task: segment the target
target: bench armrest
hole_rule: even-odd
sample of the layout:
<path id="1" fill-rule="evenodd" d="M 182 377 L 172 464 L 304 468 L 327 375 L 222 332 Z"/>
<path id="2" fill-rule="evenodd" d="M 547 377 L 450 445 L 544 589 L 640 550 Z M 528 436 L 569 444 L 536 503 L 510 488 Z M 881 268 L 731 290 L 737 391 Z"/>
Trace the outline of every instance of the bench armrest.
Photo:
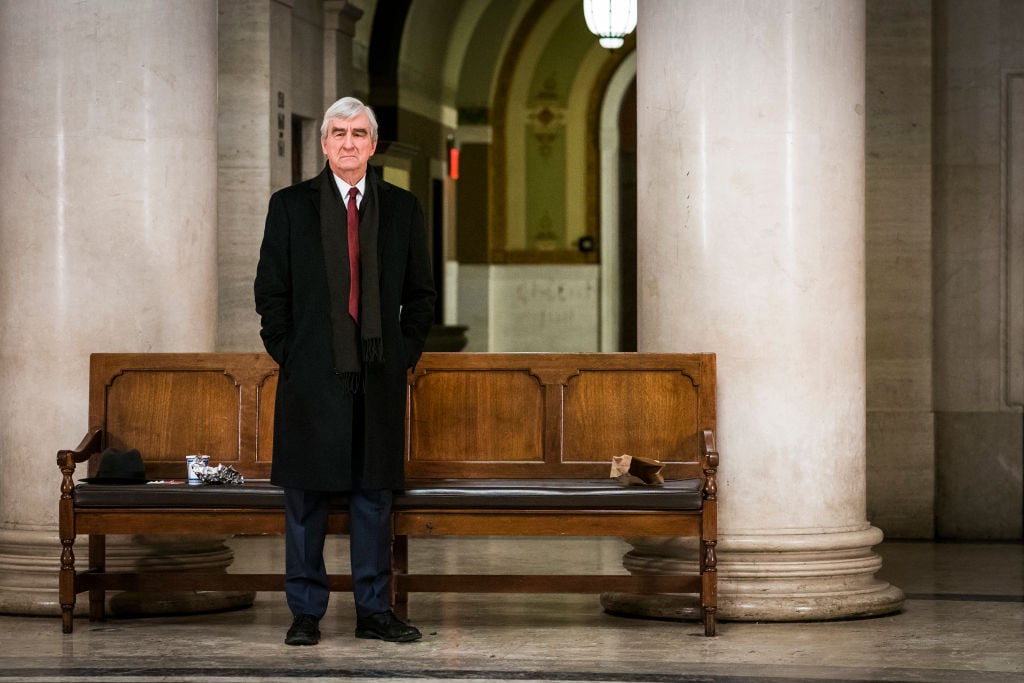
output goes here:
<path id="1" fill-rule="evenodd" d="M 73 476 L 77 463 L 86 461 L 93 455 L 100 452 L 103 436 L 103 429 L 93 428 L 82 440 L 77 448 L 73 450 L 60 450 L 57 455 L 57 462 L 62 474 L 60 489 L 61 493 L 59 504 L 59 525 L 60 535 L 64 549 L 62 555 L 62 568 L 73 567 L 73 553 L 70 547 L 74 540 L 73 503 L 73 493 L 75 485 Z M 69 580 L 62 577 L 61 581 Z"/>
<path id="2" fill-rule="evenodd" d="M 100 452 L 102 441 L 102 429 L 94 428 L 86 435 L 74 450 L 60 450 L 57 454 L 57 463 L 62 472 L 69 476 L 73 474 L 76 467 L 76 463 L 85 462 L 93 455 Z"/>

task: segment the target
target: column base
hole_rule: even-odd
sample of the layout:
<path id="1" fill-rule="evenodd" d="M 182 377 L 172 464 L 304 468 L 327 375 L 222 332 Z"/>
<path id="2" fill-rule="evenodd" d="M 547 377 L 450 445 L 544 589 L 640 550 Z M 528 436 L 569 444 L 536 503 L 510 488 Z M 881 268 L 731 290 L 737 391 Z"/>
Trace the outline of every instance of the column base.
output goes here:
<path id="1" fill-rule="evenodd" d="M 224 544 L 226 537 L 133 536 L 129 537 L 108 537 L 107 548 L 108 567 L 115 570 L 124 570 L 137 567 L 145 567 L 147 571 L 159 571 L 163 569 L 209 571 L 226 570 L 234 560 L 234 552 Z M 255 591 L 185 591 L 151 592 L 125 591 L 108 596 L 108 610 L 111 615 L 123 617 L 138 617 L 222 611 L 251 606 L 255 599 Z"/>
<path id="2" fill-rule="evenodd" d="M 0 529 L 0 613 L 7 614 L 35 616 L 59 616 L 61 612 L 58 591 L 58 574 L 60 563 L 60 541 L 56 532 Z M 76 606 L 76 614 L 86 614 L 87 600 Z"/>
<path id="3" fill-rule="evenodd" d="M 58 593 L 58 575 L 61 545 L 56 532 L 13 530 L 0 530 L 0 613 L 36 616 L 61 616 Z M 191 569 L 207 571 L 226 570 L 233 562 L 234 552 L 224 544 L 225 537 L 176 537 L 110 536 L 107 540 L 107 567 L 113 571 L 125 571 L 144 566 L 149 571 Z M 117 616 L 146 616 L 210 612 L 251 606 L 255 599 L 255 591 L 182 591 L 155 593 L 110 591 L 107 595 L 107 612 Z M 76 540 L 76 554 L 80 568 L 87 566 L 87 536 Z M 75 610 L 76 615 L 85 615 L 89 611 L 87 594 L 79 594 Z"/>
<path id="4" fill-rule="evenodd" d="M 905 597 L 900 589 L 875 578 L 874 574 L 881 568 L 881 558 L 870 550 L 882 540 L 882 532 L 873 526 L 861 530 L 799 534 L 722 535 L 718 543 L 718 604 L 716 619 L 738 621 L 805 621 L 844 619 L 884 615 L 900 611 Z M 675 572 L 697 574 L 697 548 L 692 539 L 629 538 L 634 549 L 624 556 L 623 565 L 634 574 Z M 672 619 L 700 619 L 700 604 L 694 596 L 674 595 L 643 596 L 620 593 L 605 593 L 601 599 L 602 606 L 611 614 Z"/>

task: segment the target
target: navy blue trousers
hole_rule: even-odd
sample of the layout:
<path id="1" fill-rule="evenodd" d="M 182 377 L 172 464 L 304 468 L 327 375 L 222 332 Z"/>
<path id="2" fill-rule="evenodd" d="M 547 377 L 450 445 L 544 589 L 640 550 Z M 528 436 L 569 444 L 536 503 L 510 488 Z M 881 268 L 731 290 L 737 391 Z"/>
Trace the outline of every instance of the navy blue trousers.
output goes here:
<path id="1" fill-rule="evenodd" d="M 286 559 L 285 594 L 293 616 L 308 614 L 320 618 L 325 614 L 329 597 L 324 556 L 329 504 L 332 493 L 285 488 Z M 353 593 L 357 616 L 363 617 L 391 610 L 390 591 L 391 563 L 391 536 L 390 515 L 393 495 L 390 490 L 360 490 L 349 494 L 351 572 L 354 586 Z"/>

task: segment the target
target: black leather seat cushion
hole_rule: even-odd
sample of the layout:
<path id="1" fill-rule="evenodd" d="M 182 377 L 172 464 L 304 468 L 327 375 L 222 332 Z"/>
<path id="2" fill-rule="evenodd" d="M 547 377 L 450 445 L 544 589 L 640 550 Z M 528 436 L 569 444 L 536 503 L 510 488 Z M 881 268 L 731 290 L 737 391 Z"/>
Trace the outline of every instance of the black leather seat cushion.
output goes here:
<path id="1" fill-rule="evenodd" d="M 395 507 L 410 508 L 563 509 L 594 509 L 701 510 L 701 481 L 697 479 L 667 481 L 662 487 L 646 486 L 626 486 L 611 478 L 590 480 L 566 479 L 521 480 L 490 479 L 409 481 L 405 491 L 396 496 Z"/>
<path id="2" fill-rule="evenodd" d="M 243 508 L 247 507 L 264 508 L 284 508 L 283 489 L 272 485 L 266 480 L 247 480 L 243 485 L 191 485 L 183 483 L 156 483 L 123 485 L 80 483 L 75 488 L 75 507 L 120 507 Z"/>
<path id="3" fill-rule="evenodd" d="M 404 491 L 396 493 L 394 505 L 396 509 L 425 508 L 544 509 L 701 510 L 701 481 L 697 479 L 666 481 L 664 486 L 626 486 L 611 478 L 588 480 L 566 479 L 506 480 L 502 479 L 483 479 L 409 480 Z M 283 489 L 272 485 L 266 480 L 249 480 L 241 486 L 200 485 L 156 483 L 128 485 L 80 483 L 75 488 L 76 507 L 215 508 L 284 508 Z M 337 494 L 336 506 L 343 507 L 348 503 L 344 494 Z"/>

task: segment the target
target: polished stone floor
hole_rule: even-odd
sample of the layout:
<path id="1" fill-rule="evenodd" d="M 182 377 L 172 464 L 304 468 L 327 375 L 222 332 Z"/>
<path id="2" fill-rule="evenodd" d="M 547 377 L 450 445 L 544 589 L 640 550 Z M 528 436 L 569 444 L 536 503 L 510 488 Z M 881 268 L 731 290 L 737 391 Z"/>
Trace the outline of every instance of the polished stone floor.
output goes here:
<path id="1" fill-rule="evenodd" d="M 401 645 L 353 639 L 354 620 L 348 595 L 337 594 L 322 625 L 323 639 L 317 647 L 285 647 L 282 639 L 291 619 L 280 593 L 259 593 L 253 607 L 220 613 L 142 618 L 113 618 L 98 624 L 79 618 L 74 634 L 63 635 L 57 618 L 0 616 L 0 682 L 213 681 L 219 683 L 297 680 L 443 682 L 516 681 L 531 682 L 586 681 L 625 683 L 856 681 L 970 682 L 1024 681 L 1024 546 L 1018 544 L 886 542 L 877 549 L 885 561 L 880 577 L 903 589 L 908 597 L 902 612 L 887 617 L 818 623 L 719 623 L 719 637 L 705 639 L 697 622 L 670 622 L 614 617 L 602 612 L 595 596 L 505 595 L 413 595 L 410 615 L 425 637 L 417 643 Z M 475 572 L 502 571 L 509 562 L 544 569 L 571 561 L 580 571 L 615 570 L 624 547 L 618 540 L 562 539 L 426 539 L 412 548 L 414 566 Z M 279 539 L 233 539 L 240 566 L 250 569 L 280 562 Z M 331 543 L 339 565 L 345 562 L 343 547 Z"/>

